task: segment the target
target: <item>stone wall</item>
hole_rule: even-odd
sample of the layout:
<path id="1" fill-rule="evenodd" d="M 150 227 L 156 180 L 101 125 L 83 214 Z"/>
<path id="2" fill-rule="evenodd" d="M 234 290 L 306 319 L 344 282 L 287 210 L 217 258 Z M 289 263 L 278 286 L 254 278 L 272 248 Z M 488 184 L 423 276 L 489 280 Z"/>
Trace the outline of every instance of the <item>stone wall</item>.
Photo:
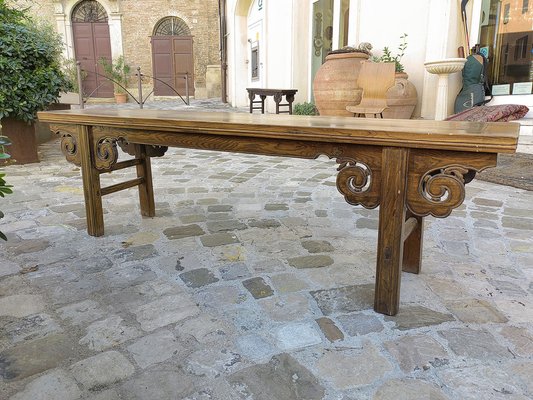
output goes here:
<path id="1" fill-rule="evenodd" d="M 207 66 L 220 64 L 219 43 L 218 0 L 212 0 L 102 0 L 101 3 L 108 5 L 112 12 L 118 11 L 121 20 L 122 48 L 126 60 L 134 69 L 139 66 L 144 73 L 152 76 L 152 56 L 150 38 L 156 25 L 163 17 L 176 16 L 185 21 L 191 31 L 193 39 L 194 66 L 196 98 L 207 97 L 206 78 Z M 55 11 L 69 9 L 68 5 L 73 5 L 76 0 L 42 0 L 38 1 L 26 0 L 11 0 L 11 2 L 23 5 L 29 5 L 31 11 L 35 16 L 48 22 L 57 29 Z M 68 14 L 65 19 L 70 20 Z"/>
<path id="2" fill-rule="evenodd" d="M 151 47 L 150 38 L 157 23 L 163 18 L 169 16 L 177 16 L 186 22 L 190 29 L 193 36 L 193 49 L 195 66 L 194 70 L 195 80 L 196 98 L 206 97 L 206 79 L 207 65 L 220 63 L 219 58 L 219 39 L 218 6 L 217 0 L 199 0 L 187 1 L 169 0 L 165 1 L 159 0 L 121 0 L 123 44 L 125 58 L 131 65 L 140 66 L 143 71 L 152 71 Z"/>

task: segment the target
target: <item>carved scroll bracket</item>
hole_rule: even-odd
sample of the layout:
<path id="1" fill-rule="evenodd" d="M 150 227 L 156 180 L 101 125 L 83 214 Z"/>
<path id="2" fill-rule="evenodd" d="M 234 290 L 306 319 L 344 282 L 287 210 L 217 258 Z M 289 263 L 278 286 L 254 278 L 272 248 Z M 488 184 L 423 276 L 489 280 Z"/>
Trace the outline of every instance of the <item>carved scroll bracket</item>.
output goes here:
<path id="1" fill-rule="evenodd" d="M 166 152 L 168 150 L 168 146 L 144 145 L 146 149 L 146 155 L 149 157 L 162 157 Z M 119 147 L 126 153 L 132 156 L 136 156 L 135 148 L 135 144 L 129 143 L 126 139 L 122 139 L 118 141 Z"/>
<path id="2" fill-rule="evenodd" d="M 135 143 L 129 143 L 127 139 L 127 133 L 118 128 L 98 127 L 93 127 L 94 141 L 95 167 L 99 170 L 105 170 L 109 169 L 117 162 L 119 153 L 118 152 L 117 144 L 126 153 L 135 157 Z M 148 157 L 163 156 L 169 147 L 166 146 L 146 145 L 146 154 Z"/>
<path id="3" fill-rule="evenodd" d="M 55 133 L 61 136 L 61 149 L 67 160 L 67 161 L 79 166 L 81 165 L 81 158 L 79 150 L 79 140 L 76 126 L 62 125 L 50 125 L 50 130 Z"/>
<path id="4" fill-rule="evenodd" d="M 109 169 L 117 162 L 118 158 L 117 141 L 116 137 L 103 136 L 105 137 L 95 138 L 94 145 L 95 165 L 96 169 L 101 170 L 105 170 Z"/>
<path id="5" fill-rule="evenodd" d="M 336 160 L 339 164 L 336 184 L 339 191 L 343 194 L 346 201 L 351 204 L 355 205 L 359 204 L 366 208 L 374 208 L 379 205 L 380 195 L 380 184 L 381 176 L 379 162 L 381 155 L 380 149 L 365 148 L 360 150 L 350 156 L 344 156 Z"/>
<path id="6" fill-rule="evenodd" d="M 496 156 L 492 154 L 480 154 L 456 152 L 423 152 L 414 153 L 409 164 L 409 170 L 407 196 L 407 206 L 410 211 L 419 216 L 431 215 L 435 217 L 447 217 L 452 210 L 463 203 L 465 196 L 465 184 L 471 181 L 475 172 L 496 165 Z"/>

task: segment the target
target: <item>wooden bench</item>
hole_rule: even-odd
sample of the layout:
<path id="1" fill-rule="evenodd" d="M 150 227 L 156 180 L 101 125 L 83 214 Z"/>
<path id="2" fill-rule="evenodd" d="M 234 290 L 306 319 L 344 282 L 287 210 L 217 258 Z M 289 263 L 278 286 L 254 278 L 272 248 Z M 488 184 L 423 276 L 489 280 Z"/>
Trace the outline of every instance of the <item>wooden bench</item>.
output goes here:
<path id="1" fill-rule="evenodd" d="M 277 89 L 255 88 L 247 88 L 249 100 L 250 100 L 250 113 L 252 113 L 254 109 L 259 109 L 263 115 L 265 112 L 265 100 L 267 96 L 273 96 L 274 100 L 276 104 L 276 114 L 285 113 L 292 114 L 292 105 L 297 89 Z M 289 108 L 284 111 L 280 111 L 280 106 L 285 106 Z M 283 96 L 285 96 L 287 103 L 281 104 Z M 256 95 L 260 96 L 260 100 L 255 100 Z M 260 106 L 254 106 L 254 104 L 260 104 Z"/>
<path id="2" fill-rule="evenodd" d="M 135 186 L 139 189 L 141 215 L 149 217 L 155 216 L 150 157 L 163 155 L 168 146 L 198 149 L 313 159 L 322 154 L 334 159 L 339 164 L 336 186 L 349 204 L 373 208 L 380 206 L 379 213 L 375 298 L 374 310 L 389 315 L 397 314 L 399 304 L 401 271 L 419 273 L 421 265 L 423 229 L 423 217 L 429 215 L 444 218 L 465 199 L 465 186 L 477 171 L 497 165 L 497 153 L 514 153 L 517 144 L 519 125 L 512 123 L 484 123 L 408 120 L 366 119 L 335 117 L 317 117 L 141 110 L 87 110 L 39 112 L 39 120 L 50 123 L 53 131 L 62 134 L 61 146 L 67 160 L 81 167 L 84 189 L 88 234 L 101 237 L 104 233 L 102 196 Z M 102 189 L 99 174 L 135 166 L 138 178 Z M 130 160 L 118 162 L 117 144 L 135 157 Z"/>

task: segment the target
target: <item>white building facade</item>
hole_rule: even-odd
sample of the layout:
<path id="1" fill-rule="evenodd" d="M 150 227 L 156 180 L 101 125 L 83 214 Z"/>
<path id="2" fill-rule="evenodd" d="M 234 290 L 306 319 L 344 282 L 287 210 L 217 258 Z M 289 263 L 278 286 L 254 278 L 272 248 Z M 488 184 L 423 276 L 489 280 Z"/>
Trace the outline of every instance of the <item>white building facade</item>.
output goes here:
<path id="1" fill-rule="evenodd" d="M 372 43 L 374 56 L 380 56 L 385 45 L 396 55 L 403 34 L 407 34 L 407 48 L 401 61 L 418 93 L 418 103 L 412 117 L 434 119 L 438 77 L 427 72 L 423 62 L 459 57 L 458 47 L 471 47 L 479 43 L 488 56 L 490 63 L 490 76 L 495 96 L 490 104 L 524 104 L 531 109 L 528 117 L 533 117 L 533 97 L 531 86 L 533 79 L 533 1 L 523 0 L 469 0 L 466 4 L 466 26 L 461 15 L 461 1 L 453 0 L 227 0 L 228 100 L 234 106 L 243 107 L 248 104 L 246 87 L 283 88 L 297 88 L 296 102 L 313 101 L 312 84 L 317 70 L 323 62 L 328 51 L 365 42 Z M 462 85 L 461 72 L 449 76 L 448 95 L 448 109 L 452 114 L 454 100 Z M 272 113 L 273 101 L 267 107 Z M 468 32 L 468 42 L 465 27 Z"/>

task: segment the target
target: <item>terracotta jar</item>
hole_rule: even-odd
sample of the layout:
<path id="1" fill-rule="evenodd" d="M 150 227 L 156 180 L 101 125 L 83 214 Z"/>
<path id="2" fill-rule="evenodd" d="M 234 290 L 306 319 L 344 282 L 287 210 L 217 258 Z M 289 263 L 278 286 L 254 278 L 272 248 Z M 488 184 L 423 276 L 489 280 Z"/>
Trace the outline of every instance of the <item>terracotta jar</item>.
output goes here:
<path id="1" fill-rule="evenodd" d="M 353 113 L 346 111 L 346 106 L 359 104 L 361 100 L 361 95 L 362 91 L 357 85 L 357 81 L 361 67 L 361 62 L 369 58 L 368 54 L 360 52 L 343 53 L 331 54 L 326 57 L 325 63 L 321 65 L 314 78 L 313 85 L 315 104 L 321 116 L 353 116 Z"/>
<path id="2" fill-rule="evenodd" d="M 118 104 L 122 104 L 127 103 L 128 98 L 128 94 L 126 93 L 114 93 L 116 103 Z"/>
<path id="3" fill-rule="evenodd" d="M 415 86 L 408 79 L 408 75 L 405 73 L 396 73 L 395 81 L 395 85 L 387 90 L 387 102 L 388 108 L 383 113 L 383 118 L 406 119 L 410 119 L 417 104 L 417 91 Z"/>

